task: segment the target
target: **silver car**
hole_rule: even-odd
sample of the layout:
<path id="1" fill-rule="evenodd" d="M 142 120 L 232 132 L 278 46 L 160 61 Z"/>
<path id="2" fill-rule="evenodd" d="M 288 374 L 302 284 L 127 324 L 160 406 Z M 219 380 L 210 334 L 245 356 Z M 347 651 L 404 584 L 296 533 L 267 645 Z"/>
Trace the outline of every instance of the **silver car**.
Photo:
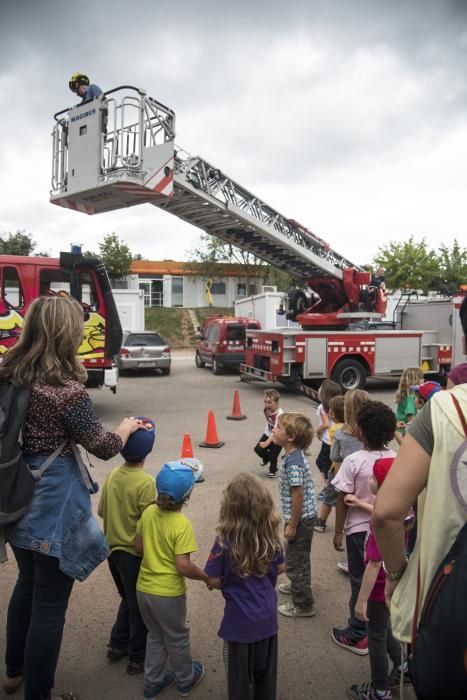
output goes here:
<path id="1" fill-rule="evenodd" d="M 164 375 L 169 375 L 171 366 L 171 357 L 170 348 L 157 331 L 146 331 L 142 332 L 130 332 L 124 334 L 122 344 L 117 360 L 119 370 L 129 370 L 160 369 Z"/>

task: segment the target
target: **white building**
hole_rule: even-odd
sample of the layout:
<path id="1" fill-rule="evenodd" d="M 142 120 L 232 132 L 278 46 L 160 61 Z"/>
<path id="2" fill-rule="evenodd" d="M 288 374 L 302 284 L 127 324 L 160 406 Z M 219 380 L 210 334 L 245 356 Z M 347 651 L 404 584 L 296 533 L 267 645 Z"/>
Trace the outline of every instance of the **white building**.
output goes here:
<path id="1" fill-rule="evenodd" d="M 211 277 L 206 276 L 201 263 L 188 263 L 169 260 L 157 261 L 134 260 L 131 264 L 127 287 L 131 289 L 140 289 L 144 292 L 144 306 L 197 308 L 210 305 L 220 307 L 231 307 L 237 299 L 256 293 L 264 283 L 266 268 L 261 266 L 257 267 L 253 274 L 245 275 L 245 266 L 234 264 L 219 263 L 213 267 Z"/>

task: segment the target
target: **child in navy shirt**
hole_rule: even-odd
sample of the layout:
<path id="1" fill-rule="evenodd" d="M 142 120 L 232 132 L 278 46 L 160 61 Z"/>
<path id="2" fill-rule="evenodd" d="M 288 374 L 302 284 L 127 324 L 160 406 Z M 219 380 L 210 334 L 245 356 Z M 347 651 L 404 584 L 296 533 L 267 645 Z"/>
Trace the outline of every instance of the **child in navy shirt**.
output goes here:
<path id="1" fill-rule="evenodd" d="M 280 520 L 275 508 L 270 492 L 258 478 L 249 474 L 239 474 L 228 484 L 222 499 L 217 537 L 205 567 L 209 587 L 221 589 L 225 602 L 224 614 L 218 634 L 224 641 L 224 656 L 229 700 L 275 700 L 276 696 L 278 643 L 277 596 L 275 589 L 277 576 L 285 571 L 284 557 L 279 535 Z"/>

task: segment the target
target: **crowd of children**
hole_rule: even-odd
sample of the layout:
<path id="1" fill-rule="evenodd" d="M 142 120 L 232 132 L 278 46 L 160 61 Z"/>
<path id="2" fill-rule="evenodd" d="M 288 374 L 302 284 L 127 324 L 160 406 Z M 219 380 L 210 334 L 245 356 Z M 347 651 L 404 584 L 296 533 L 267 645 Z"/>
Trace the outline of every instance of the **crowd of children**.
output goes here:
<path id="1" fill-rule="evenodd" d="M 244 472 L 232 478 L 222 496 L 216 537 L 204 570 L 190 560 L 197 547 L 192 525 L 181 509 L 190 497 L 195 483 L 193 464 L 183 460 L 166 463 L 153 479 L 144 470 L 145 460 L 153 448 L 157 428 L 151 419 L 141 418 L 142 428 L 131 435 L 121 453 L 124 463 L 110 472 L 104 483 L 98 509 L 110 551 L 108 566 L 121 600 L 109 638 L 106 658 L 113 664 L 128 656 L 127 673 L 133 675 L 144 672 L 144 700 L 153 700 L 173 685 L 181 697 L 189 696 L 205 676 L 202 662 L 192 658 L 187 617 L 186 578 L 202 581 L 211 590 L 221 590 L 226 605 L 218 633 L 224 644 L 223 652 L 229 700 L 273 700 L 276 696 L 278 653 L 278 614 L 292 618 L 314 617 L 317 610 L 312 589 L 310 555 L 314 531 L 324 534 L 330 514 L 335 507 L 334 549 L 346 552 L 350 589 L 348 623 L 331 631 L 334 643 L 359 655 L 369 654 L 371 681 L 350 686 L 347 697 L 357 700 L 390 700 L 391 690 L 407 671 L 407 662 L 391 632 L 389 612 L 384 600 L 385 572 L 370 522 L 375 496 L 396 456 L 388 446 L 397 433 L 401 442 L 413 416 L 442 387 L 434 382 L 425 382 L 417 369 L 407 369 L 402 376 L 396 398 L 396 415 L 386 404 L 372 400 L 366 391 L 352 390 L 343 395 L 339 386 L 328 379 L 320 386 L 317 431 L 304 413 L 286 413 L 279 407 L 280 393 L 269 388 L 264 395 L 265 431 L 254 448 L 271 477 L 279 476 L 279 500 L 283 526 L 269 489 L 259 477 Z M 307 455 L 315 433 L 321 444 L 316 464 L 325 482 L 318 499 Z M 290 600 L 278 605 L 277 590 Z M 288 580 L 277 585 L 278 575 L 285 573 Z M 394 666 L 388 674 L 388 654 Z"/>
<path id="2" fill-rule="evenodd" d="M 312 590 L 310 557 L 313 533 L 325 533 L 329 516 L 335 506 L 334 549 L 343 551 L 344 536 L 350 587 L 349 616 L 345 627 L 333 627 L 331 637 L 337 645 L 360 655 L 369 654 L 371 681 L 349 686 L 348 697 L 357 700 L 388 700 L 408 667 L 399 644 L 392 635 L 388 609 L 384 601 L 385 572 L 370 523 L 375 495 L 394 461 L 395 453 L 387 447 L 397 432 L 401 442 L 414 414 L 441 387 L 434 382 L 423 383 L 421 373 L 411 367 L 402 375 L 396 398 L 396 415 L 386 404 L 371 400 L 367 392 L 353 389 L 343 396 L 339 385 L 327 379 L 319 391 L 318 424 L 315 432 L 310 418 L 302 413 L 285 413 L 279 405 L 279 392 L 269 389 L 264 392 L 265 431 L 254 448 L 271 477 L 279 476 L 279 499 L 284 532 L 270 492 L 256 475 L 241 473 L 228 483 L 221 501 L 217 534 L 204 570 L 192 562 L 189 556 L 198 549 L 192 526 L 181 510 L 189 498 L 195 482 L 192 465 L 182 461 L 166 463 L 153 480 L 142 468 L 154 444 L 155 428 L 153 421 L 143 418 L 144 428 L 131 437 L 122 453 L 125 463 L 107 475 L 98 509 L 111 552 L 108 563 L 121 600 L 106 652 L 110 663 L 128 656 L 127 673 L 134 674 L 144 671 L 144 699 L 151 700 L 174 684 L 180 697 L 189 696 L 204 676 L 204 665 L 191 657 L 185 578 L 203 581 L 210 590 L 220 589 L 226 604 L 218 635 L 223 640 L 228 700 L 268 700 L 276 697 L 278 650 L 278 613 L 291 618 L 313 617 L 317 610 Z M 321 444 L 316 464 L 325 482 L 318 499 L 307 455 L 315 433 Z M 278 575 L 285 573 L 288 580 L 277 585 L 277 591 L 291 599 L 278 605 L 276 587 Z M 388 654 L 394 666 L 388 673 Z"/>

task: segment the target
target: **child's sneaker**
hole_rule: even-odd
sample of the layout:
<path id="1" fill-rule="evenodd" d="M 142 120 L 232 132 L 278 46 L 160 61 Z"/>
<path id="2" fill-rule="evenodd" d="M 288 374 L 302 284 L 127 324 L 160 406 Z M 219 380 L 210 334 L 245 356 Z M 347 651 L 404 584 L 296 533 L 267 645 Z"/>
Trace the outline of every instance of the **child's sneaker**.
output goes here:
<path id="1" fill-rule="evenodd" d="M 388 682 L 389 688 L 397 688 L 400 686 L 402 673 L 401 669 L 394 666 L 391 671 L 388 678 Z M 403 684 L 411 684 L 411 677 L 408 668 L 406 667 L 404 671 L 403 678 Z"/>
<path id="2" fill-rule="evenodd" d="M 276 478 L 278 476 L 278 472 L 273 472 L 269 471 L 268 473 L 268 477 L 272 479 Z"/>
<path id="3" fill-rule="evenodd" d="M 364 655 L 368 654 L 368 640 L 366 636 L 359 640 L 354 640 L 346 634 L 347 630 L 341 630 L 337 628 L 333 628 L 331 634 L 332 639 L 337 645 L 347 649 L 358 655 Z"/>
<path id="4" fill-rule="evenodd" d="M 390 690 L 382 691 L 377 691 L 373 686 L 371 682 L 352 685 L 347 691 L 347 698 L 350 700 L 392 700 L 392 695 Z"/>
<path id="5" fill-rule="evenodd" d="M 286 595 L 291 595 L 292 591 L 292 585 L 290 581 L 286 582 L 288 583 L 282 583 L 278 585 L 278 591 Z"/>
<path id="6" fill-rule="evenodd" d="M 175 675 L 171 672 L 165 672 L 162 682 L 154 686 L 144 686 L 144 700 L 153 700 L 166 690 L 174 685 L 175 681 Z"/>
<path id="7" fill-rule="evenodd" d="M 317 613 L 313 605 L 311 608 L 303 608 L 299 606 L 295 606 L 292 601 L 278 606 L 278 612 L 285 616 L 297 618 L 300 617 L 312 617 Z"/>
<path id="8" fill-rule="evenodd" d="M 313 530 L 319 533 L 324 533 L 326 529 L 326 522 L 319 518 L 315 522 Z"/>
<path id="9" fill-rule="evenodd" d="M 192 683 L 186 686 L 181 687 L 177 685 L 177 692 L 179 696 L 184 697 L 188 697 L 203 678 L 205 669 L 202 663 L 198 661 L 193 661 L 193 671 L 194 677 Z"/>
<path id="10" fill-rule="evenodd" d="M 348 562 L 346 561 L 341 561 L 337 563 L 337 566 L 338 570 L 342 571 L 343 573 L 348 574 Z"/>
<path id="11" fill-rule="evenodd" d="M 107 658 L 111 663 L 115 663 L 119 661 L 126 656 L 128 652 L 126 648 L 121 648 L 108 646 L 107 649 Z"/>

